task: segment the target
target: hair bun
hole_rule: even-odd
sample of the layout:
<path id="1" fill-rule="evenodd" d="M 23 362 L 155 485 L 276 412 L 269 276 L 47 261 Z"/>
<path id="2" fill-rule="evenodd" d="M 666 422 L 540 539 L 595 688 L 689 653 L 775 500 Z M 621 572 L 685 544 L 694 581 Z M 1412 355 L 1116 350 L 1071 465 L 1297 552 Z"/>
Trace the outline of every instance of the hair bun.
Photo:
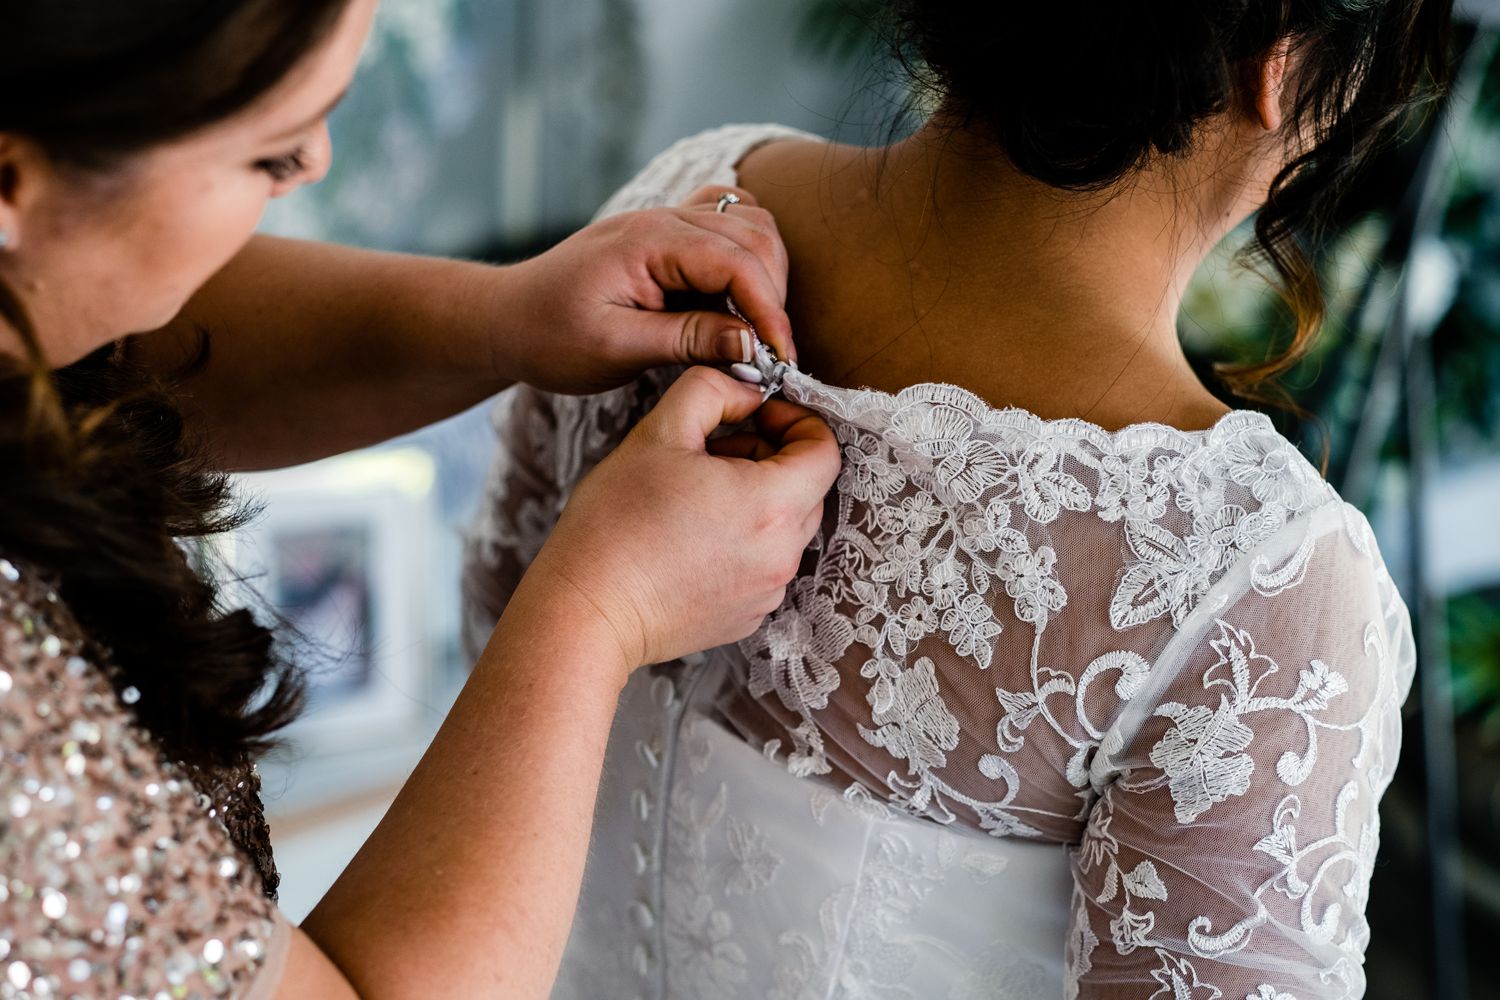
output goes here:
<path id="1" fill-rule="evenodd" d="M 1210 5 L 1184 0 L 1159 0 L 1136 4 L 1121 2 L 1004 5 L 906 0 L 897 5 L 897 28 L 908 64 L 919 61 L 922 73 L 961 113 L 989 125 L 1016 166 L 1036 178 L 1061 187 L 1095 187 L 1112 182 L 1153 154 L 1173 154 L 1187 149 L 1200 122 L 1226 107 L 1234 88 L 1233 64 L 1243 55 L 1240 28 L 1249 0 L 1236 0 Z"/>

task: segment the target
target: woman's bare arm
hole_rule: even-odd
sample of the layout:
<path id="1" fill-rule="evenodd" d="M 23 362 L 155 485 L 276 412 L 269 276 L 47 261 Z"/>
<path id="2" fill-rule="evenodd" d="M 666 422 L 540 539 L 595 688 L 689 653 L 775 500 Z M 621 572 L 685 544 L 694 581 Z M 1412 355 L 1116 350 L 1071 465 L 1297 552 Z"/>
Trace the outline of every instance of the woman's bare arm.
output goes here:
<path id="1" fill-rule="evenodd" d="M 625 668 L 618 645 L 586 604 L 568 605 L 553 588 L 541 596 L 524 590 L 500 624 L 439 734 L 375 832 L 306 921 L 293 945 L 279 1000 L 336 996 L 329 986 L 345 985 L 345 995 L 365 998 L 436 996 L 544 997 L 551 986 L 576 903 L 607 734 Z"/>
<path id="2" fill-rule="evenodd" d="M 174 376 L 194 359 L 205 336 L 209 363 L 182 381 L 189 418 L 227 469 L 248 469 L 291 465 L 381 441 L 458 413 L 507 385 L 472 353 L 474 345 L 458 333 L 502 308 L 496 269 L 479 263 L 368 251 L 333 245 L 259 236 L 198 292 L 173 325 L 129 339 L 128 356 L 163 375 Z"/>
<path id="3" fill-rule="evenodd" d="M 779 400 L 760 407 L 759 392 L 702 367 L 687 371 L 621 445 L 580 484 L 552 535 L 517 589 L 438 735 L 380 824 L 296 934 L 277 998 L 544 997 L 550 989 L 576 904 L 608 731 L 620 689 L 632 668 L 742 638 L 777 606 L 821 517 L 823 496 L 839 471 L 838 449 L 829 428 L 810 412 Z M 755 461 L 712 454 L 704 438 L 721 423 L 745 421 L 754 412 L 764 445 Z"/>
<path id="4" fill-rule="evenodd" d="M 785 355 L 792 347 L 785 312 L 786 258 L 773 220 L 746 195 L 732 214 L 715 213 L 703 193 L 686 207 L 620 214 L 581 231 L 543 255 L 508 267 L 259 236 L 201 289 L 167 328 L 129 338 L 127 355 L 161 375 L 179 377 L 207 337 L 207 364 L 180 379 L 188 418 L 226 469 L 253 469 L 294 464 L 372 444 L 456 414 L 518 380 L 561 392 L 596 392 L 628 381 L 648 368 L 666 364 L 744 360 L 740 321 L 718 311 L 663 313 L 668 291 L 732 292 L 763 338 Z"/>

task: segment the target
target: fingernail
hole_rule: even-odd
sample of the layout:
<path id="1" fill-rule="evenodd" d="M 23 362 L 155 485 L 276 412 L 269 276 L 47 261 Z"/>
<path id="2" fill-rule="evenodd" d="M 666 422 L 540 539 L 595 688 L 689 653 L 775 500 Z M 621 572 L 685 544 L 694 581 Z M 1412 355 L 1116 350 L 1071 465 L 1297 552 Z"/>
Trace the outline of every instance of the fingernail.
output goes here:
<path id="1" fill-rule="evenodd" d="M 730 366 L 730 373 L 737 379 L 748 384 L 757 385 L 763 383 L 763 377 L 759 370 L 747 363 L 735 363 Z"/>
<path id="2" fill-rule="evenodd" d="M 748 330 L 742 328 L 723 332 L 719 337 L 718 348 L 721 355 L 725 360 L 747 364 L 751 362 L 753 357 L 751 336 Z"/>

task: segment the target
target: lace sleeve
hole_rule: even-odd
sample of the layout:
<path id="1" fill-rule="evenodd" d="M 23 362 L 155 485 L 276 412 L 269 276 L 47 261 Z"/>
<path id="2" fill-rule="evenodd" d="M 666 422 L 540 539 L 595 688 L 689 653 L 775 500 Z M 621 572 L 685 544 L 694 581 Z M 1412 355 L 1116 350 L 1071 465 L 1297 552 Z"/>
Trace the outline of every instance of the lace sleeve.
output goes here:
<path id="1" fill-rule="evenodd" d="M 476 659 L 517 584 L 554 525 L 569 494 L 578 481 L 614 447 L 684 369 L 675 365 L 644 374 L 637 382 L 614 391 L 587 397 L 556 396 L 524 386 L 515 386 L 500 397 L 491 414 L 499 445 L 484 496 L 466 536 L 462 587 L 463 645 L 469 663 Z M 784 138 L 809 138 L 809 133 L 776 125 L 728 125 L 683 138 L 658 155 L 599 208 L 595 220 L 624 212 L 677 204 L 703 184 L 736 182 L 734 164 L 756 145 Z"/>
<path id="2" fill-rule="evenodd" d="M 498 446 L 483 498 L 465 537 L 462 579 L 463 645 L 470 663 L 477 658 L 521 578 L 550 533 L 574 488 L 614 447 L 684 369 L 675 367 L 655 371 L 620 389 L 588 397 L 559 396 L 518 384 L 500 397 L 491 413 Z"/>
<path id="3" fill-rule="evenodd" d="M 475 661 L 527 566 L 534 559 L 561 512 L 566 496 L 561 482 L 557 438 L 558 417 L 550 396 L 521 385 L 508 390 L 496 403 L 490 417 L 499 444 L 483 499 L 465 539 L 462 576 L 463 646 L 469 663 Z"/>
<path id="4" fill-rule="evenodd" d="M 1361 962 L 1370 933 L 1363 914 L 1378 840 L 1378 802 L 1390 779 L 1401 741 L 1399 710 L 1412 680 L 1414 656 L 1406 610 L 1385 572 L 1363 516 L 1341 503 L 1293 525 L 1233 569 L 1187 621 L 1107 736 L 1090 773 L 1100 796 L 1072 859 L 1075 887 L 1068 953 L 1070 996 L 1272 1000 L 1358 997 L 1365 991 Z"/>
<path id="5" fill-rule="evenodd" d="M 271 997 L 276 987 L 292 929 L 263 891 L 253 866 L 235 850 L 209 802 L 182 772 L 166 762 L 90 658 L 55 596 L 44 591 L 22 596 L 13 585 L 22 575 L 12 563 L 0 561 L 0 874 L 0 994 L 37 997 L 200 996 Z"/>

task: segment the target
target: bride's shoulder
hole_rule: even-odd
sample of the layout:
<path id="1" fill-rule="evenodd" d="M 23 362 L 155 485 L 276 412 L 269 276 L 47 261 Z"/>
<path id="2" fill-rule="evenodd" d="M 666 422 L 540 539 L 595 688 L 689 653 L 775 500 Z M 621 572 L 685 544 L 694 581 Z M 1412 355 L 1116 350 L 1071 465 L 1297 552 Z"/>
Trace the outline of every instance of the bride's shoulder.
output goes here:
<path id="1" fill-rule="evenodd" d="M 699 187 L 710 184 L 736 185 L 735 165 L 757 146 L 776 140 L 797 138 L 815 140 L 819 137 L 799 129 L 772 123 L 722 125 L 682 138 L 654 156 L 645 167 L 623 186 L 600 208 L 596 219 L 622 212 L 677 204 Z"/>

